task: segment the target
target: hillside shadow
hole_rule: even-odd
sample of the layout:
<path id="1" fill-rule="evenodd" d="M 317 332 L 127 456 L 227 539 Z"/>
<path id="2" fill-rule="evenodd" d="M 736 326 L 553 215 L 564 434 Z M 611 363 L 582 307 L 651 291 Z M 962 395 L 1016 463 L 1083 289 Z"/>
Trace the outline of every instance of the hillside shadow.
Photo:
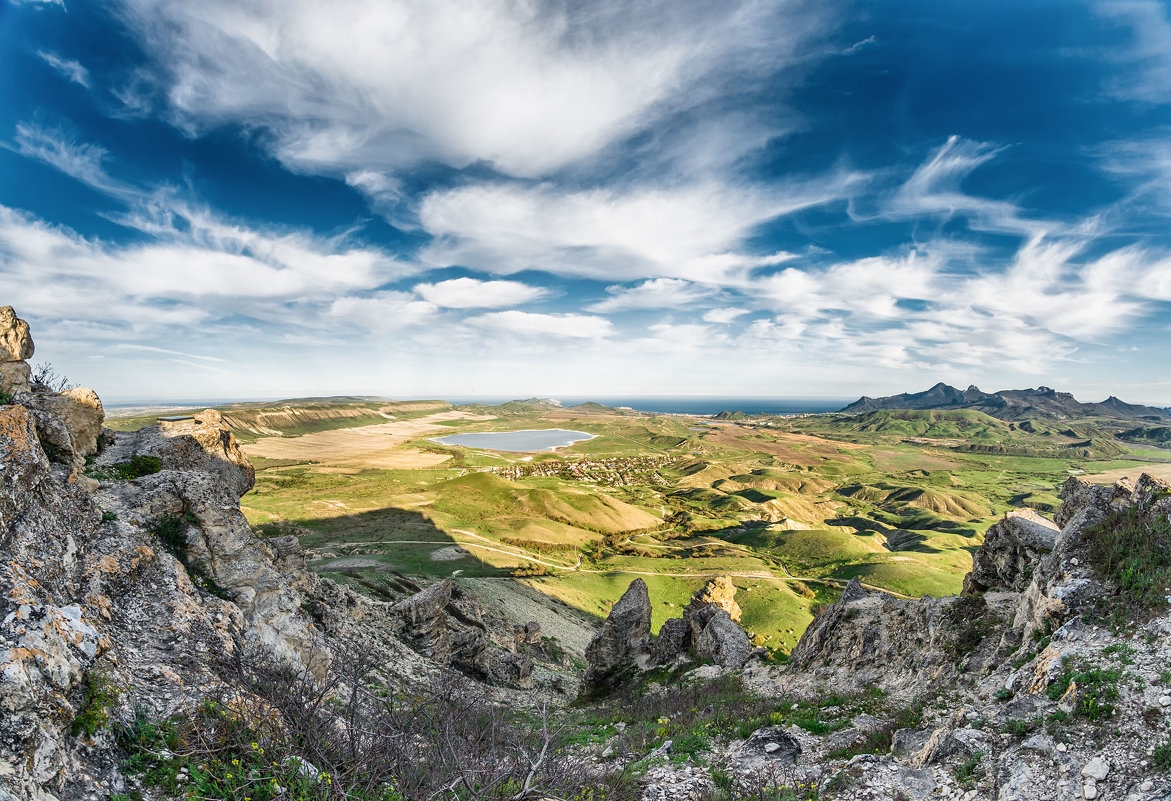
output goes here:
<path id="1" fill-rule="evenodd" d="M 422 513 L 414 510 L 389 507 L 381 509 L 345 514 L 299 522 L 298 538 L 303 547 L 311 551 L 310 568 L 319 573 L 334 573 L 352 578 L 380 577 L 377 583 L 392 582 L 394 576 L 448 577 L 453 575 L 473 577 L 499 577 L 513 575 L 512 567 L 495 567 L 481 556 L 487 552 L 483 546 L 496 547 L 494 542 L 475 543 L 473 537 L 461 536 L 457 537 L 437 526 Z"/>

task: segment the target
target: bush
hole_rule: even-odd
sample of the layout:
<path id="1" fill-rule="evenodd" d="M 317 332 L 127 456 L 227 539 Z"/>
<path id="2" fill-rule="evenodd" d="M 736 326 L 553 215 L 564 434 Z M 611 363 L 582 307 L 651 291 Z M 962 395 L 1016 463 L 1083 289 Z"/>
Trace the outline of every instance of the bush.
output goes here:
<path id="1" fill-rule="evenodd" d="M 1076 700 L 1073 712 L 1076 716 L 1093 721 L 1111 717 L 1115 710 L 1113 703 L 1118 697 L 1118 683 L 1121 677 L 1121 671 L 1114 669 L 1104 669 L 1083 664 L 1077 668 L 1063 671 L 1049 687 L 1047 693 L 1051 700 L 1060 700 L 1072 685 L 1076 686 Z"/>
<path id="2" fill-rule="evenodd" d="M 153 456 L 136 454 L 128 461 L 88 470 L 86 475 L 99 480 L 131 480 L 160 472 L 162 464 L 160 459 Z"/>
<path id="3" fill-rule="evenodd" d="M 1148 514 L 1136 504 L 1121 512 L 1116 512 L 1089 531 L 1091 559 L 1105 577 L 1117 586 L 1122 604 L 1120 619 L 1129 620 L 1149 619 L 1167 606 L 1166 596 L 1171 585 L 1171 522 L 1165 517 Z"/>
<path id="4" fill-rule="evenodd" d="M 976 752 L 973 756 L 960 765 L 956 767 L 954 775 L 958 783 L 963 787 L 970 790 L 983 773 L 983 768 L 981 764 L 984 756 L 984 752 Z"/>
<path id="5" fill-rule="evenodd" d="M 57 373 L 52 364 L 47 362 L 33 364 L 30 373 L 30 384 L 34 390 L 57 393 L 77 387 L 77 384 L 72 382 L 65 376 Z"/>
<path id="6" fill-rule="evenodd" d="M 81 707 L 73 719 L 72 730 L 73 736 L 85 735 L 91 737 L 108 724 L 110 710 L 120 699 L 120 690 L 105 672 L 98 671 L 90 671 L 85 678 L 83 699 Z"/>
<path id="7" fill-rule="evenodd" d="M 1171 770 L 1171 744 L 1163 744 L 1155 748 L 1153 752 L 1153 763 L 1155 767 L 1161 770 Z"/>
<path id="8" fill-rule="evenodd" d="M 141 715 L 119 735 L 127 756 L 125 769 L 169 797 L 185 794 L 204 799 L 271 801 L 277 798 L 304 801 L 388 801 L 434 798 L 478 801 L 547 798 L 637 800 L 637 782 L 625 771 L 602 775 L 567 755 L 567 738 L 546 713 L 524 714 L 496 704 L 470 681 L 448 674 L 419 689 L 399 690 L 375 680 L 378 657 L 368 651 L 337 649 L 322 678 L 255 653 L 243 652 L 220 665 L 221 688 L 183 715 L 154 722 Z"/>

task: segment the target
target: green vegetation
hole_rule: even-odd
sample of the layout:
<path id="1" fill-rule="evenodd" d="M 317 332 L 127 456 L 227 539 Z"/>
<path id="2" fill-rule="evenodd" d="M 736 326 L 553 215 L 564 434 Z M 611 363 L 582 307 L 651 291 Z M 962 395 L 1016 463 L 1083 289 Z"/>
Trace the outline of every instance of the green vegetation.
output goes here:
<path id="1" fill-rule="evenodd" d="M 108 674 L 100 670 L 90 670 L 85 677 L 82 702 L 73 720 L 72 731 L 74 736 L 84 735 L 91 737 L 108 725 L 111 708 L 119 701 L 121 693 Z"/>
<path id="2" fill-rule="evenodd" d="M 1123 622 L 1147 619 L 1167 606 L 1167 594 L 1171 584 L 1171 522 L 1165 516 L 1153 515 L 1132 505 L 1125 512 L 1113 514 L 1089 531 L 1092 563 L 1119 589 L 1121 607 L 1114 610 L 1115 617 Z"/>
<path id="3" fill-rule="evenodd" d="M 153 456 L 135 454 L 129 461 L 116 463 L 108 466 L 96 467 L 86 471 L 87 475 L 98 480 L 131 480 L 160 472 L 162 468 L 161 460 Z"/>
<path id="4" fill-rule="evenodd" d="M 1166 743 L 1155 747 L 1152 758 L 1152 763 L 1157 769 L 1165 771 L 1171 770 L 1171 744 Z"/>
<path id="5" fill-rule="evenodd" d="M 965 789 L 970 789 L 975 786 L 976 782 L 983 776 L 984 770 L 982 763 L 984 756 L 984 752 L 977 752 L 963 763 L 956 767 L 954 775 L 958 783 Z"/>
<path id="6" fill-rule="evenodd" d="M 181 516 L 170 516 L 157 521 L 150 530 L 158 538 L 164 549 L 185 566 L 194 584 L 200 589 L 222 599 L 231 600 L 232 596 L 228 591 L 218 585 L 213 578 L 197 566 L 192 564 L 189 556 L 186 530 L 188 526 L 198 522 L 189 512 Z"/>
<path id="7" fill-rule="evenodd" d="M 1066 669 L 1052 682 L 1047 691 L 1048 696 L 1053 700 L 1061 700 L 1072 686 L 1074 693 L 1073 702 L 1075 715 L 1091 721 L 1097 721 L 1112 717 L 1115 711 L 1114 703 L 1118 697 L 1118 685 L 1123 673 L 1117 669 L 1107 669 L 1082 663 L 1074 668 Z"/>
<path id="8" fill-rule="evenodd" d="M 325 801 L 334 798 L 333 777 L 327 772 L 319 772 L 291 751 L 287 744 L 276 742 L 265 732 L 249 724 L 242 713 L 209 699 L 199 706 L 189 718 L 176 718 L 151 722 L 139 711 L 133 724 L 119 732 L 119 741 L 128 755 L 122 766 L 127 772 L 140 777 L 144 784 L 173 796 L 182 793 L 189 797 L 230 801 L 271 801 L 278 798 L 292 798 L 301 801 Z M 371 793 L 359 791 L 347 797 L 360 801 L 402 801 L 402 796 L 389 788 Z"/>

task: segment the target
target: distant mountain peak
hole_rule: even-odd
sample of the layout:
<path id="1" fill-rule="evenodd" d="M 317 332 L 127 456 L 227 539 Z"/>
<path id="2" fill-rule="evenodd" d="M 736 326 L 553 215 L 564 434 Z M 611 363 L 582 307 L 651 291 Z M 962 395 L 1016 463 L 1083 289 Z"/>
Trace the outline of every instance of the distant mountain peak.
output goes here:
<path id="1" fill-rule="evenodd" d="M 1171 411 L 1164 409 L 1127 403 L 1112 395 L 1101 403 L 1083 403 L 1076 400 L 1073 395 L 1044 385 L 1023 390 L 1003 390 L 986 394 L 973 384 L 963 391 L 940 381 L 926 391 L 875 398 L 864 396 L 842 409 L 843 413 L 857 414 L 881 410 L 938 410 L 971 409 L 1002 419 L 1013 420 L 1041 417 L 1060 419 L 1097 416 L 1124 419 L 1171 419 Z"/>

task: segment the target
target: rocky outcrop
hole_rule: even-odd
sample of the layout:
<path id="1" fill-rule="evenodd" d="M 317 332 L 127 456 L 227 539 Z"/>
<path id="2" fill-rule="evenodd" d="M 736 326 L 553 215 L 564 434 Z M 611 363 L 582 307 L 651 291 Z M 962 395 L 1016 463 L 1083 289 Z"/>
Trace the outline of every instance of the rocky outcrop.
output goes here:
<path id="1" fill-rule="evenodd" d="M 1034 570 L 1041 559 L 1053 550 L 1059 530 L 1058 526 L 1031 509 L 1012 510 L 999 522 L 988 529 L 983 545 L 974 554 L 972 571 L 965 579 L 965 593 L 979 593 L 991 589 L 1019 592 L 1027 587 Z"/>
<path id="2" fill-rule="evenodd" d="M 34 354 L 34 345 L 27 322 L 17 317 L 12 306 L 0 307 L 0 394 L 11 394 L 30 391 L 30 368 L 26 361 Z"/>
<path id="3" fill-rule="evenodd" d="M 51 445 L 59 454 L 78 466 L 83 466 L 85 457 L 98 452 L 98 441 L 104 419 L 104 411 L 101 401 L 93 390 L 81 386 L 57 393 L 35 392 L 20 396 L 20 402 L 33 410 L 38 420 L 38 428 L 43 444 Z"/>
<path id="4" fill-rule="evenodd" d="M 616 678 L 652 664 L 671 665 L 695 658 L 712 661 L 723 669 L 738 670 L 756 653 L 747 635 L 738 623 L 740 609 L 734 598 L 736 590 L 729 577 L 721 576 L 712 579 L 692 596 L 681 617 L 669 619 L 663 623 L 657 637 L 650 638 L 651 606 L 645 581 L 636 579 L 612 610 L 603 627 L 585 651 L 588 665 L 583 686 L 588 691 L 596 691 L 613 683 Z"/>
<path id="5" fill-rule="evenodd" d="M 637 659 L 645 653 L 650 635 L 652 611 L 647 584 L 640 578 L 633 580 L 619 600 L 612 608 L 602 628 L 586 648 L 587 669 L 583 678 L 583 687 L 586 691 L 595 692 L 614 682 L 621 674 L 637 664 Z"/>
<path id="6" fill-rule="evenodd" d="M 706 585 L 694 594 L 684 610 L 684 619 L 692 618 L 706 608 L 714 607 L 725 610 L 733 622 L 739 623 L 741 618 L 741 609 L 735 600 L 736 589 L 729 576 L 718 576 L 709 580 Z"/>
<path id="7" fill-rule="evenodd" d="M 94 392 L 80 388 L 57 393 L 32 384 L 6 396 L 12 403 L 0 406 L 0 797 L 25 801 L 58 801 L 106 797 L 126 789 L 109 726 L 87 734 L 71 724 L 87 704 L 86 687 L 106 686 L 110 720 L 132 718 L 137 707 L 153 717 L 168 715 L 199 698 L 217 679 L 217 663 L 250 648 L 296 667 L 320 671 L 321 632 L 300 610 L 303 594 L 315 582 L 295 541 L 258 539 L 239 510 L 239 498 L 252 484 L 252 470 L 232 437 L 212 415 L 201 415 L 190 431 L 156 426 L 131 434 L 101 433 L 102 406 Z M 0 310 L 0 353 L 9 365 L 33 352 L 27 327 L 6 307 Z M 157 457 L 158 472 L 129 479 L 112 467 L 145 455 Z M 80 475 L 87 456 L 93 456 L 94 479 Z"/>
<path id="8" fill-rule="evenodd" d="M 1053 524 L 1032 513 L 1010 514 L 993 528 L 976 554 L 963 598 L 905 600 L 868 590 L 855 581 L 808 628 L 784 669 L 768 676 L 768 690 L 819 699 L 829 692 L 860 698 L 882 688 L 882 697 L 897 708 L 931 699 L 936 708 L 919 724 L 902 727 L 888 718 L 876 730 L 889 740 L 854 735 L 865 715 L 854 715 L 850 726 L 805 749 L 806 777 L 840 769 L 857 778 L 858 795 L 1016 800 L 1112 798 L 1146 801 L 1171 797 L 1171 780 L 1152 771 L 1152 754 L 1168 743 L 1165 710 L 1171 707 L 1171 697 L 1162 686 L 1171 652 L 1171 616 L 1158 600 L 1144 611 L 1112 579 L 1114 567 L 1132 553 L 1114 538 L 1122 527 L 1137 527 L 1147 541 L 1137 547 L 1166 548 L 1171 518 L 1171 485 L 1146 475 L 1136 481 L 1101 487 L 1073 477 L 1062 486 L 1063 503 Z M 837 747 L 848 745 L 846 753 L 884 741 L 891 747 L 842 761 Z M 1155 564 L 1161 557 L 1149 555 L 1132 569 L 1161 582 Z M 761 769 L 744 758 L 724 770 Z"/>
<path id="9" fill-rule="evenodd" d="M 244 618 L 238 606 L 202 592 L 190 579 L 188 572 L 148 530 L 107 513 L 89 493 L 54 469 L 41 446 L 31 410 L 17 404 L 0 410 L 0 633 L 0 782 L 11 798 L 39 801 L 121 791 L 117 761 L 108 758 L 111 737 L 107 732 L 91 742 L 73 735 L 70 723 L 83 704 L 83 686 L 99 677 L 120 690 L 117 710 L 130 714 L 136 704 L 151 712 L 169 712 L 188 692 L 208 682 L 213 655 L 231 654 L 244 632 Z"/>
<path id="10" fill-rule="evenodd" d="M 0 396 L 26 408 L 32 415 L 41 447 L 52 462 L 70 466 L 70 482 L 80 482 L 85 488 L 93 486 L 80 475 L 86 458 L 96 453 L 105 411 L 96 393 L 87 388 L 77 387 L 58 392 L 48 387 L 30 382 L 30 368 L 25 360 L 31 357 L 35 348 L 27 323 L 16 317 L 11 306 L 0 307 Z"/>
<path id="11" fill-rule="evenodd" d="M 402 621 L 402 638 L 422 655 L 443 661 L 449 659 L 451 648 L 446 628 L 445 609 L 452 599 L 452 583 L 450 579 L 444 579 L 405 599 L 394 606 L 391 611 Z"/>
<path id="12" fill-rule="evenodd" d="M 736 669 L 743 667 L 753 653 L 753 647 L 743 629 L 733 620 L 725 609 L 717 608 L 693 642 L 696 655 L 703 659 L 710 659 L 723 668 Z"/>
<path id="13" fill-rule="evenodd" d="M 172 420 L 162 420 L 158 424 L 130 432 L 111 434 L 113 441 L 104 451 L 96 466 L 99 471 L 103 468 L 130 462 L 135 457 L 150 457 L 158 459 L 162 470 L 196 471 L 208 474 L 224 484 L 227 491 L 238 499 L 253 488 L 255 479 L 254 469 L 218 411 L 208 409 L 195 415 Z"/>

